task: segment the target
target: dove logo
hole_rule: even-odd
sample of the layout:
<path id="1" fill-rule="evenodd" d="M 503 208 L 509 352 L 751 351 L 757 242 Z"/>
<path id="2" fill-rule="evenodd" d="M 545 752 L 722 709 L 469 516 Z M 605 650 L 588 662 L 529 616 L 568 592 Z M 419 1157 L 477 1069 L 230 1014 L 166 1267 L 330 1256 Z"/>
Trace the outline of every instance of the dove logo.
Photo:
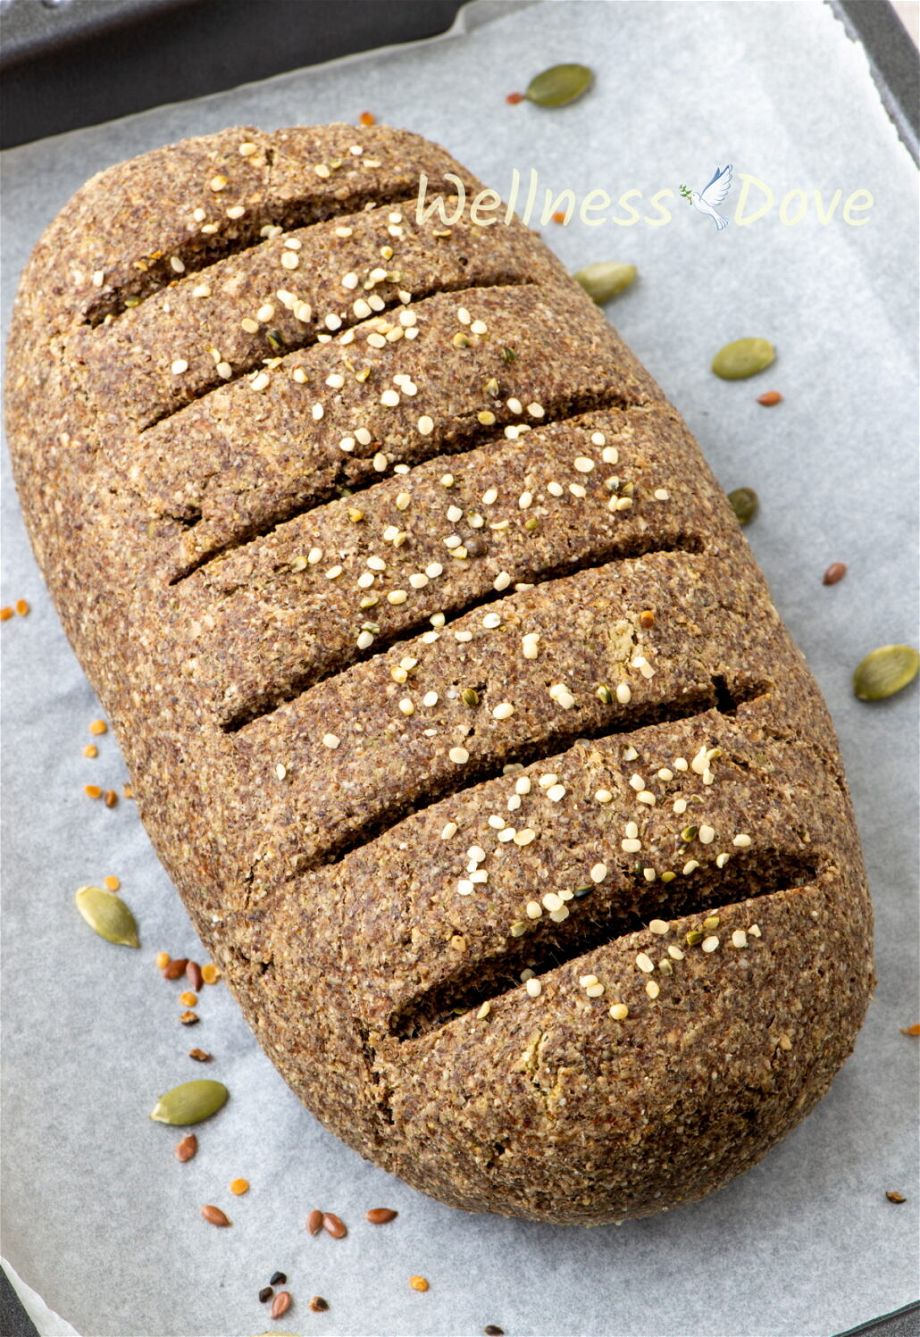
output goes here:
<path id="1" fill-rule="evenodd" d="M 711 218 L 719 232 L 728 227 L 729 219 L 718 211 L 718 207 L 723 203 L 732 185 L 732 165 L 728 164 L 723 168 L 717 167 L 712 177 L 702 191 L 698 192 L 682 184 L 679 188 L 681 196 L 688 199 L 694 209 Z"/>

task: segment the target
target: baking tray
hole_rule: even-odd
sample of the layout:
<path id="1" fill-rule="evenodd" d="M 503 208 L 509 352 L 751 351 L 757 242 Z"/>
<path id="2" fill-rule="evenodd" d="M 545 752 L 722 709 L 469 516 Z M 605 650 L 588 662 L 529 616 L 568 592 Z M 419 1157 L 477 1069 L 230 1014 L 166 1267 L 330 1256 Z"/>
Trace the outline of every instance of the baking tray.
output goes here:
<path id="1" fill-rule="evenodd" d="M 0 2 L 0 147 L 4 148 L 126 115 L 171 101 L 183 100 L 376 47 L 433 36 L 448 29 L 465 0 L 289 0 L 272 5 L 258 4 L 258 43 L 252 41 L 252 19 L 258 0 L 5 0 Z M 916 162 L 920 145 L 920 57 L 888 0 L 828 0 L 852 38 L 863 45 L 885 109 Z M 851 1330 L 840 1336 L 920 1337 L 920 1300 Z M 36 1337 L 36 1332 L 5 1275 L 0 1270 L 0 1337 Z"/>
<path id="2" fill-rule="evenodd" d="M 188 100 L 281 73 L 379 47 L 431 37 L 449 29 L 463 0 L 233 0 L 0 0 L 0 147 L 6 148 L 84 126 L 96 124 L 171 102 Z"/>

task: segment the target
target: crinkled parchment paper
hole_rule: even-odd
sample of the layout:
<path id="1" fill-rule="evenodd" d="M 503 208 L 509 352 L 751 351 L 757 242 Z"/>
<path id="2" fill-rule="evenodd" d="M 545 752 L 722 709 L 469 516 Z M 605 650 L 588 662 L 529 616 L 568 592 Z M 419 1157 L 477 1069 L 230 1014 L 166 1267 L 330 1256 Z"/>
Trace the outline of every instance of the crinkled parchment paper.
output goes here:
<path id="1" fill-rule="evenodd" d="M 433 43 L 376 53 L 8 151 L 4 160 L 5 318 L 20 270 L 40 230 L 91 172 L 161 143 L 247 121 L 267 127 L 355 118 L 363 110 L 441 141 L 481 177 L 506 193 L 513 168 L 575 191 L 702 187 L 719 163 L 744 171 L 776 191 L 869 189 L 875 199 L 863 225 L 781 224 L 776 215 L 721 233 L 678 197 L 668 226 L 547 226 L 547 239 L 571 268 L 609 257 L 636 262 L 642 278 L 609 313 L 688 420 L 726 488 L 750 484 L 761 494 L 761 515 L 748 531 L 782 613 L 820 680 L 839 728 L 876 902 L 879 986 L 855 1054 L 818 1110 L 756 1169 L 700 1205 L 618 1228 L 559 1229 L 455 1212 L 404 1187 L 341 1146 L 299 1105 L 258 1049 L 224 988 L 207 991 L 194 1033 L 178 1027 L 175 989 L 157 978 L 154 953 L 197 954 L 192 929 L 129 804 L 110 812 L 82 796 L 83 783 L 124 779 L 114 738 L 102 737 L 98 761 L 80 756 L 98 706 L 63 636 L 27 545 L 4 455 L 2 602 L 28 597 L 32 615 L 3 624 L 3 1250 L 19 1277 L 80 1334 L 255 1334 L 271 1325 L 255 1294 L 276 1267 L 287 1271 L 296 1304 L 279 1326 L 302 1334 L 462 1334 L 497 1322 L 513 1337 L 535 1334 L 830 1334 L 908 1302 L 917 1294 L 917 1043 L 898 1032 L 917 1019 L 916 689 L 874 708 L 850 696 L 851 667 L 875 644 L 916 638 L 916 214 L 914 169 L 881 107 L 863 55 L 820 3 L 606 3 L 514 5 Z M 203 1071 L 185 1057 L 190 1043 L 209 1049 L 233 1099 L 220 1116 L 200 1129 L 201 1152 L 185 1166 L 173 1159 L 174 1132 L 146 1118 L 159 1092 Z M 115 872 L 140 922 L 143 948 L 136 954 L 96 939 L 72 908 L 75 887 Z M 558 113 L 505 105 L 504 95 L 559 59 L 585 61 L 598 72 L 594 91 Z M 755 382 L 721 383 L 707 369 L 721 343 L 749 333 L 774 339 L 778 363 Z M 317 1203 L 339 1213 L 352 1228 L 343 1242 L 305 1235 L 305 1212 Z M 205 1226 L 197 1211 L 208 1200 L 224 1204 L 235 1222 L 231 1231 Z M 399 1221 L 376 1231 L 362 1222 L 367 1207 L 395 1206 Z M 829 590 L 820 575 L 833 559 L 849 563 L 847 579 Z M 247 1198 L 231 1199 L 226 1184 L 237 1174 L 252 1180 Z M 754 397 L 775 385 L 786 401 L 768 411 Z M 313 1293 L 330 1301 L 324 1316 L 307 1311 Z M 408 1288 L 414 1273 L 430 1278 L 425 1295 Z M 291 6 L 292 22 L 308 22 L 309 5 Z M 889 1187 L 909 1196 L 901 1207 L 885 1200 Z M 43 1333 L 67 1330 L 45 1315 Z"/>

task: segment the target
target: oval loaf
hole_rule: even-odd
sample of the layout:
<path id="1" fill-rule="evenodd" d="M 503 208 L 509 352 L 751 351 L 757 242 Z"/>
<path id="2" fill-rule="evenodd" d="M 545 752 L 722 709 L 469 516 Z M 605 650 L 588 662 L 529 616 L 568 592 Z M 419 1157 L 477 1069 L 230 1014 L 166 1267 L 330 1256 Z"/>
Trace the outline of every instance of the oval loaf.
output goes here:
<path id="1" fill-rule="evenodd" d="M 309 1109 L 353 1147 L 421 1189 L 457 1206 L 567 1223 L 619 1221 L 694 1200 L 752 1165 L 815 1105 L 853 1045 L 872 984 L 871 913 L 847 789 L 825 704 L 780 621 L 732 513 L 681 418 L 589 299 L 527 228 L 415 218 L 420 172 L 434 192 L 479 185 L 438 147 L 397 129 L 335 126 L 270 133 L 240 128 L 155 151 L 101 173 L 79 191 L 38 242 L 19 289 L 9 353 L 6 423 L 31 540 L 69 636 L 117 731 L 149 834 L 264 1048 Z"/>

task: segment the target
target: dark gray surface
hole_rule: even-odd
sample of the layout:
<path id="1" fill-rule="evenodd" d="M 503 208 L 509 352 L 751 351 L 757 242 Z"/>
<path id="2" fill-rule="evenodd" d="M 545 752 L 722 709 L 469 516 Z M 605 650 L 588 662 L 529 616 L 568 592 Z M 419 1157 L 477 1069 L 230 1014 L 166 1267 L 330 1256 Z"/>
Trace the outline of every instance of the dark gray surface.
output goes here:
<path id="1" fill-rule="evenodd" d="M 895 10 L 886 0 L 831 0 L 832 6 L 841 18 L 848 32 L 863 45 L 869 59 L 871 70 L 885 107 L 898 130 L 900 136 L 917 163 L 920 152 L 920 54 L 901 23 Z"/>
<path id="2" fill-rule="evenodd" d="M 26 1314 L 4 1270 L 0 1267 L 0 1337 L 38 1337 L 36 1330 Z"/>
<path id="3" fill-rule="evenodd" d="M 352 53 L 433 36 L 448 29 L 464 0 L 68 0 L 50 7 L 38 0 L 7 0 L 0 24 L 0 147 L 6 148 L 86 125 L 92 125 L 173 101 L 183 101 Z"/>

